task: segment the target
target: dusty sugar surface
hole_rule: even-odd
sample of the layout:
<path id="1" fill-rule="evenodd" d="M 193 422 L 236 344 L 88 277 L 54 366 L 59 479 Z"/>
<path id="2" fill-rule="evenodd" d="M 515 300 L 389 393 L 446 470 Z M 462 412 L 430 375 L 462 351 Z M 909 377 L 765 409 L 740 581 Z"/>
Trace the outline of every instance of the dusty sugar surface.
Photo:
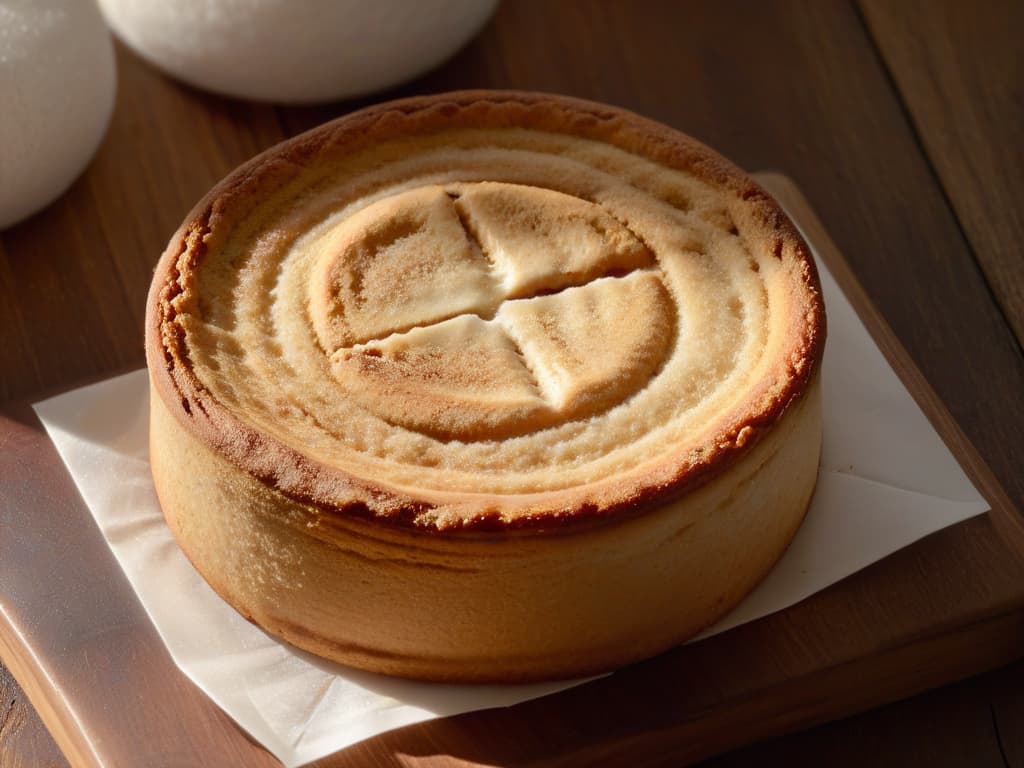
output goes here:
<path id="1" fill-rule="evenodd" d="M 260 206 L 198 265 L 193 293 L 179 301 L 177 320 L 185 330 L 189 359 L 200 382 L 241 420 L 325 464 L 408 489 L 519 494 L 575 487 L 630 471 L 671 452 L 698 455 L 718 438 L 723 415 L 772 392 L 770 377 L 792 322 L 792 266 L 745 237 L 740 202 L 683 173 L 598 142 L 523 130 L 469 130 L 383 144 L 326 170 L 311 170 Z"/>

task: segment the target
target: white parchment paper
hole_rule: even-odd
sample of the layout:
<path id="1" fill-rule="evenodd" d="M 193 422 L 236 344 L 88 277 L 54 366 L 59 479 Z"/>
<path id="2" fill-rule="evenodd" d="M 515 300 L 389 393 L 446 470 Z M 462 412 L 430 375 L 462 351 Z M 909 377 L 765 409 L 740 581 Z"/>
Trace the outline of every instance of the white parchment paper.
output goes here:
<path id="1" fill-rule="evenodd" d="M 41 402 L 35 408 L 121 566 L 179 667 L 241 726 L 289 767 L 301 765 L 386 730 L 435 717 L 512 704 L 576 685 L 583 681 L 521 686 L 463 686 L 416 683 L 359 672 L 315 658 L 273 638 L 242 618 L 210 589 L 179 550 L 163 519 L 150 477 L 148 461 L 148 383 L 146 371 L 138 371 Z M 821 269 L 830 329 L 823 371 L 825 412 L 824 447 L 816 494 L 805 522 L 786 554 L 756 591 L 705 636 L 783 609 L 928 534 L 989 509 L 882 356 L 827 270 Z"/>

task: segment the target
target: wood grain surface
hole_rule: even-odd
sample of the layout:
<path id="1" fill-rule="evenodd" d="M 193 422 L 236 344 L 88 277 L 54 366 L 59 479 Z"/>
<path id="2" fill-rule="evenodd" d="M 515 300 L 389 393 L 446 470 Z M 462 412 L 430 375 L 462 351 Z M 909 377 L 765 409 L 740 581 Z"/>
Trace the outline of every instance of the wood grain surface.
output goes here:
<path id="1" fill-rule="evenodd" d="M 748 168 L 778 167 L 797 179 L 868 293 L 1017 509 L 1024 507 L 1024 475 L 1016 447 L 1024 427 L 1024 362 L 1019 343 L 1024 314 L 1020 303 L 1021 175 L 1013 143 L 1024 121 L 1015 30 L 1020 28 L 1020 4 L 864 4 L 863 11 L 849 2 L 682 3 L 566 2 L 507 0 L 477 40 L 441 68 L 412 84 L 380 97 L 467 87 L 510 87 L 564 92 L 625 106 L 694 134 Z M 87 173 L 56 204 L 0 236 L 0 401 L 24 399 L 143 363 L 140 328 L 146 288 L 156 257 L 184 214 L 211 184 L 241 161 L 282 138 L 354 108 L 354 102 L 304 109 L 282 109 L 212 97 L 171 81 L 119 48 L 119 98 L 109 134 Z M 18 689 L 4 673 L 0 677 L 0 766 L 60 764 L 56 752 Z M 962 535 L 953 565 L 967 590 L 940 599 L 971 599 L 989 587 L 977 576 L 1001 565 L 1012 582 L 1012 559 L 991 561 L 995 530 L 975 525 Z M 877 614 L 850 616 L 851 630 L 941 597 L 897 590 Z M 1006 691 L 993 713 L 1024 733 L 1021 699 Z M 941 556 L 915 546 L 901 567 L 942 570 Z M 888 588 L 870 576 L 840 586 L 857 591 Z M 551 733 L 536 749 L 583 737 Z M 806 736 L 813 745 L 842 732 L 833 728 Z M 423 753 L 446 741 L 435 733 L 416 747 Z M 1004 746 L 1005 759 L 1022 759 L 1019 745 Z M 992 747 L 993 733 L 963 736 Z M 882 724 L 877 739 L 898 741 Z"/>
<path id="2" fill-rule="evenodd" d="M 798 767 L 825 766 L 832 768 L 904 768 L 908 766 L 926 766 L 930 768 L 1015 768 L 1024 764 L 1024 732 L 1021 728 L 1020 692 L 1024 686 L 1024 663 L 1019 662 L 1001 670 L 799 734 L 739 750 L 702 764 L 703 768 L 743 768 L 762 765 Z"/>
<path id="3" fill-rule="evenodd" d="M 1020 239 L 1024 229 L 1024 60 L 1019 43 L 1024 36 L 1024 4 L 1014 0 L 988 0 L 980 4 L 949 0 L 904 0 L 860 0 L 864 15 L 882 56 L 905 101 L 906 107 L 944 192 L 951 203 L 1018 342 L 1024 345 L 1024 251 Z"/>
<path id="4" fill-rule="evenodd" d="M 0 665 L 0 765 L 4 768 L 57 768 L 68 764 L 50 734 L 42 725 L 36 712 L 28 705 L 23 692 L 6 667 Z"/>

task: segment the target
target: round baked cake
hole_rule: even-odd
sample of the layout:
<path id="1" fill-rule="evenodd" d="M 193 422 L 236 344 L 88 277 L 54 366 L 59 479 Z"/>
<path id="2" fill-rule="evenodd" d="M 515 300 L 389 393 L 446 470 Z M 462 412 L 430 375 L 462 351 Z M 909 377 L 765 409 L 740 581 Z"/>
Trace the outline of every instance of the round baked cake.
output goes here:
<path id="1" fill-rule="evenodd" d="M 792 540 L 813 494 L 821 442 L 820 365 L 826 322 L 817 275 L 807 247 L 775 202 L 744 173 L 692 138 L 617 108 L 556 96 L 506 92 L 461 92 L 392 102 L 356 112 L 270 149 L 221 181 L 191 212 L 158 264 L 147 308 L 147 355 L 152 384 L 151 455 L 155 483 L 167 521 L 186 554 L 214 589 L 252 622 L 302 648 L 354 667 L 413 678 L 460 681 L 524 681 L 594 674 L 658 653 L 691 637 L 727 612 L 760 581 Z"/>

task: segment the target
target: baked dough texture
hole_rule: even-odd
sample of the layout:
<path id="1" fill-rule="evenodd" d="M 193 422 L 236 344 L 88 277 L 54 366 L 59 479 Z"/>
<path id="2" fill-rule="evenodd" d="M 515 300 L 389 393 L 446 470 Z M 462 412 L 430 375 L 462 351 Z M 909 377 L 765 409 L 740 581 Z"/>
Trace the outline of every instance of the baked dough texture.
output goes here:
<path id="1" fill-rule="evenodd" d="M 597 673 L 659 652 L 709 626 L 754 587 L 784 550 L 800 524 L 814 488 L 821 438 L 819 375 L 826 323 L 818 279 L 806 246 L 776 204 L 744 173 L 693 139 L 622 110 L 563 97 L 509 92 L 464 92 L 398 101 L 362 110 L 277 146 L 238 169 L 209 193 L 189 215 L 158 264 L 147 308 L 147 353 L 152 385 L 151 458 L 163 512 L 185 552 L 211 585 L 245 616 L 296 645 L 342 663 L 385 673 L 430 680 L 523 681 Z"/>

